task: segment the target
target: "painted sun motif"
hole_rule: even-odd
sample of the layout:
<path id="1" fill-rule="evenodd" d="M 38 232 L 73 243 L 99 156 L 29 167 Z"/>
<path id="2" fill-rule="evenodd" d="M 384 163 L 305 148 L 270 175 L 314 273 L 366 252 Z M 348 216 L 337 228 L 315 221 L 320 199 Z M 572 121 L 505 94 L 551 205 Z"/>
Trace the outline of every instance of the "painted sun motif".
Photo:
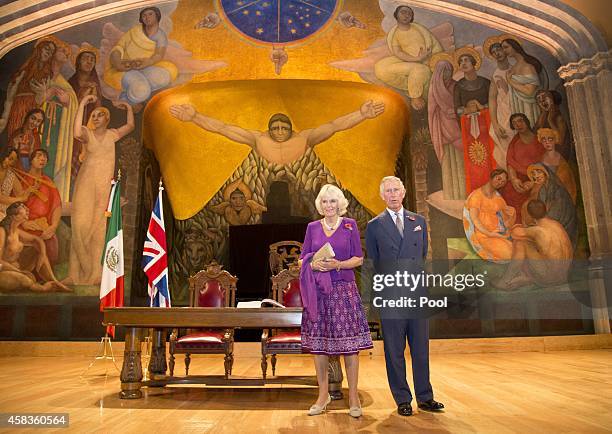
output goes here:
<path id="1" fill-rule="evenodd" d="M 485 146 L 479 141 L 474 141 L 469 145 L 468 152 L 469 157 L 471 162 L 476 165 L 483 166 L 486 162 L 488 158 L 488 152 Z"/>

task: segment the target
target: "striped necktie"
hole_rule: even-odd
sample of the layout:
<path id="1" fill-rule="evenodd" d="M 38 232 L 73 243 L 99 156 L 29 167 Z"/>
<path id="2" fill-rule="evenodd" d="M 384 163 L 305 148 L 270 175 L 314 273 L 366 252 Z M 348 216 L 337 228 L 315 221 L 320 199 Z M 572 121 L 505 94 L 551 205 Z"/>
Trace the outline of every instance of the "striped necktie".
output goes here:
<path id="1" fill-rule="evenodd" d="M 401 212 L 397 212 L 395 213 L 396 215 L 395 224 L 401 236 L 403 237 L 404 228 L 403 217 L 403 213 Z"/>

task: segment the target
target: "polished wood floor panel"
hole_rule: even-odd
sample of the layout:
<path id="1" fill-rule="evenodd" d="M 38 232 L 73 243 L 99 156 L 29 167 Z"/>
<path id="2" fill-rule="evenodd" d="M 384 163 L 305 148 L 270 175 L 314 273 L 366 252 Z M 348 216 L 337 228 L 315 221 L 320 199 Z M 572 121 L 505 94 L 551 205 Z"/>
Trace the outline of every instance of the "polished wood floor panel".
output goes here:
<path id="1" fill-rule="evenodd" d="M 316 388 L 290 384 L 276 384 L 260 387 L 175 386 L 164 388 L 143 388 L 144 398 L 139 400 L 122 400 L 117 396 L 120 389 L 119 374 L 110 362 L 98 361 L 85 375 L 81 375 L 91 360 L 83 357 L 0 357 L 0 412 L 66 412 L 70 414 L 70 428 L 54 430 L 58 432 L 101 433 L 117 432 L 126 433 L 292 433 L 349 432 L 406 433 L 601 433 L 612 432 L 612 349 L 595 350 L 469 354 L 431 354 L 432 383 L 438 400 L 446 404 L 446 412 L 436 414 L 419 412 L 408 418 L 399 416 L 387 385 L 384 357 L 360 357 L 360 395 L 365 416 L 357 420 L 350 418 L 346 401 L 334 401 L 325 415 L 308 417 L 306 411 L 316 398 Z M 278 376 L 300 375 L 311 376 L 314 370 L 311 357 L 279 355 L 277 369 Z M 194 357 L 189 371 L 196 375 L 223 376 L 223 357 Z M 260 377 L 260 359 L 255 356 L 235 359 L 234 378 Z M 183 372 L 183 357 L 177 357 L 177 372 Z M 0 430 L 4 432 L 18 432 L 13 429 Z"/>

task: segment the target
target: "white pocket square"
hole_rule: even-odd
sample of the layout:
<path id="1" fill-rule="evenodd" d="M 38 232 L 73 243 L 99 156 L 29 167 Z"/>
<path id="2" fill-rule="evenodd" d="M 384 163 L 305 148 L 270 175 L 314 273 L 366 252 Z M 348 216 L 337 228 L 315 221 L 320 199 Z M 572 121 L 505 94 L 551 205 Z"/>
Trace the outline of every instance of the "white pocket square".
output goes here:
<path id="1" fill-rule="evenodd" d="M 422 231 L 422 227 L 420 225 L 416 226 L 413 230 L 414 232 L 418 231 Z"/>

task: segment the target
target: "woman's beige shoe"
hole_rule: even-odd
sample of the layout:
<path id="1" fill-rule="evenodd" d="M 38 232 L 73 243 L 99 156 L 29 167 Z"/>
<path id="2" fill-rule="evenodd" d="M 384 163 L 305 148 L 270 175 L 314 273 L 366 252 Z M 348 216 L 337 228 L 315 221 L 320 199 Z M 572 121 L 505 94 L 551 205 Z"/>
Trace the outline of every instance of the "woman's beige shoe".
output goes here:
<path id="1" fill-rule="evenodd" d="M 316 405 L 316 404 L 311 406 L 309 410 L 308 415 L 311 416 L 322 414 L 326 409 L 327 405 L 331 402 L 331 397 L 329 394 L 327 400 L 323 406 Z"/>
<path id="2" fill-rule="evenodd" d="M 358 406 L 353 406 L 355 407 L 350 407 L 349 411 L 349 415 L 355 418 L 358 418 L 362 416 L 362 408 Z"/>

